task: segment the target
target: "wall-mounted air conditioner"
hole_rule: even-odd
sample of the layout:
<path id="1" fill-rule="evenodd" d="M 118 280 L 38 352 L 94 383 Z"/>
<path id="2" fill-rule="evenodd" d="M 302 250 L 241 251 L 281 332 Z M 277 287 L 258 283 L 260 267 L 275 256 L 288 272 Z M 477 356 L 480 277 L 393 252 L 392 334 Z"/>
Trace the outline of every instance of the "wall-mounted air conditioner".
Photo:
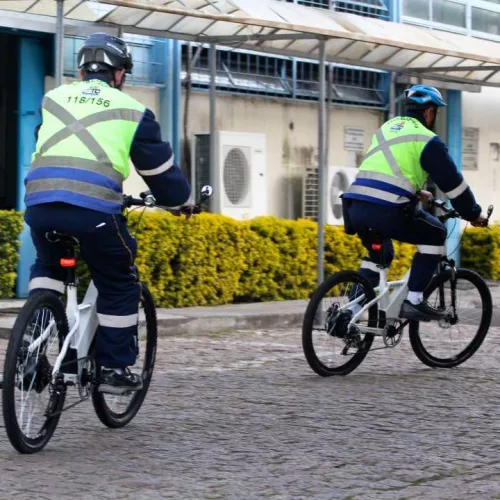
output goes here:
<path id="1" fill-rule="evenodd" d="M 358 169 L 351 167 L 336 167 L 330 166 L 328 169 L 328 178 L 327 185 L 328 189 L 327 194 L 327 207 L 326 220 L 327 224 L 336 225 L 344 225 L 342 210 L 342 201 L 340 197 L 349 187 L 354 182 Z"/>
<path id="2" fill-rule="evenodd" d="M 262 134 L 216 131 L 216 167 L 212 178 L 210 170 L 210 134 L 195 134 L 193 144 L 193 156 L 191 178 L 193 192 L 197 193 L 203 185 L 208 184 L 212 185 L 214 190 L 213 199 L 214 212 L 223 214 L 238 219 L 246 219 L 268 214 L 267 203 L 267 169 L 266 136 Z"/>
<path id="3" fill-rule="evenodd" d="M 331 166 L 327 168 L 326 179 L 327 186 L 326 193 L 326 223 L 334 225 L 343 225 L 342 206 L 340 195 L 345 192 L 350 185 L 355 179 L 358 169 L 353 167 L 337 167 Z M 301 177 L 301 190 L 302 210 L 300 216 L 306 218 L 317 220 L 318 216 L 319 191 L 318 188 L 318 171 L 317 167 L 309 167 L 307 168 L 296 168 L 292 169 L 291 180 Z"/>

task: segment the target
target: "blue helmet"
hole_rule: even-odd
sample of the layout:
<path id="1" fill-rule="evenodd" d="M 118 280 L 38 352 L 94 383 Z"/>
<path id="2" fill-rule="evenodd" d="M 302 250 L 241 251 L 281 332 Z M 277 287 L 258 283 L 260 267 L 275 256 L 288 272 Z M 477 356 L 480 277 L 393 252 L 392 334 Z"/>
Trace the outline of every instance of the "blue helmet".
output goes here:
<path id="1" fill-rule="evenodd" d="M 426 85 L 418 84 L 405 90 L 405 96 L 406 104 L 410 106 L 425 107 L 429 106 L 446 107 L 447 105 L 444 101 L 440 92 L 434 87 Z"/>

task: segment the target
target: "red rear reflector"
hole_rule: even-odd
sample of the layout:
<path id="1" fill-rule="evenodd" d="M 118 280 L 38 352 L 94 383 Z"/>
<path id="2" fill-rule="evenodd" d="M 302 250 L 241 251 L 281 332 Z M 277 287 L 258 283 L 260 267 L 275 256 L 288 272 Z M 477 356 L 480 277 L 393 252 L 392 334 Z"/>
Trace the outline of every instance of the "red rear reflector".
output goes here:
<path id="1" fill-rule="evenodd" d="M 60 259 L 60 265 L 63 267 L 75 267 L 76 265 L 76 259 L 72 258 L 64 258 Z"/>
<path id="2" fill-rule="evenodd" d="M 378 251 L 382 249 L 382 244 L 372 244 L 371 249 L 372 247 L 372 250 Z"/>

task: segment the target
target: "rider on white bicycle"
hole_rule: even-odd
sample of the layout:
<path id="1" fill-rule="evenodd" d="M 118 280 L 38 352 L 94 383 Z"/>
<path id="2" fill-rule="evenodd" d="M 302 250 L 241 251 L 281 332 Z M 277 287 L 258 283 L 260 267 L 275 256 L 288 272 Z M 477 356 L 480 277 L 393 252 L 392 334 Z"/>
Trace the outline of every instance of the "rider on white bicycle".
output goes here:
<path id="1" fill-rule="evenodd" d="M 97 362 L 108 369 L 102 370 L 99 391 L 116 393 L 142 389 L 142 378 L 127 368 L 135 364 L 137 353 L 137 335 L 140 289 L 134 265 L 137 248 L 135 239 L 129 234 L 122 211 L 123 193 L 122 186 L 129 173 L 129 158 L 131 160 L 161 205 L 173 207 L 190 204 L 190 187 L 174 161 L 171 145 L 162 141 L 160 128 L 152 112 L 133 98 L 120 91 L 125 81 L 125 74 L 132 72 L 133 63 L 127 44 L 119 38 L 103 33 L 95 33 L 87 39 L 78 54 L 81 81 L 55 88 L 45 96 L 42 106 L 42 123 L 38 131 L 36 151 L 26 181 L 26 218 L 37 252 L 37 258 L 31 272 L 30 293 L 43 289 L 64 293 L 64 270 L 58 265 L 65 247 L 49 243 L 45 236 L 48 231 L 56 230 L 74 236 L 79 240 L 82 257 L 86 262 L 98 291 L 97 307 L 99 326 L 96 336 L 95 353 Z"/>
<path id="2" fill-rule="evenodd" d="M 343 197 L 345 229 L 348 234 L 358 234 L 370 254 L 362 260 L 360 272 L 375 286 L 379 285 L 379 264 L 389 267 L 394 255 L 391 238 L 418 245 L 409 277 L 409 293 L 401 308 L 400 317 L 411 320 L 426 321 L 443 317 L 444 313 L 430 306 L 422 297 L 441 258 L 445 254 L 446 228 L 439 220 L 421 209 L 417 209 L 418 199 L 422 201 L 428 200 L 433 196 L 423 188 L 429 176 L 445 194 L 462 217 L 476 226 L 481 226 L 486 222 L 471 190 L 454 163 L 443 141 L 433 132 L 439 107 L 447 106 L 437 88 L 425 85 L 415 85 L 405 91 L 407 113 L 387 121 L 375 134 L 355 180 Z M 383 240 L 383 257 L 376 245 L 378 238 Z"/>

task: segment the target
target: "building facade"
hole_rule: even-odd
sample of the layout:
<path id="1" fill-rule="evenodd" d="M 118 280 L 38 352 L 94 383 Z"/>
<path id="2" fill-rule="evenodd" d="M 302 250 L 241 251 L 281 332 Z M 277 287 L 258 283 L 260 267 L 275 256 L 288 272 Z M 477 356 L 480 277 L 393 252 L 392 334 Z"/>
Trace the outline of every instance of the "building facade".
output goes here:
<path id="1" fill-rule="evenodd" d="M 265 137 L 264 171 L 267 199 L 259 200 L 258 193 L 249 192 L 250 175 L 245 172 L 254 168 L 243 147 L 238 155 L 229 147 L 227 157 L 219 159 L 228 172 L 221 181 L 221 188 L 231 190 L 230 200 L 247 199 L 250 208 L 243 216 L 252 216 L 252 206 L 259 207 L 259 212 L 286 218 L 315 217 L 317 213 L 317 138 L 318 64 L 312 61 L 260 54 L 218 46 L 216 54 L 216 127 L 220 132 L 236 132 L 251 139 L 254 134 Z M 23 209 L 23 181 L 35 145 L 33 131 L 40 119 L 39 108 L 43 94 L 54 86 L 54 41 L 55 23 L 51 20 L 12 13 L 0 14 L 0 64 L 8 70 L 0 73 L 0 209 Z M 209 129 L 209 47 L 170 40 L 125 34 L 131 46 L 135 63 L 134 74 L 125 89 L 152 109 L 162 125 L 164 138 L 172 142 L 176 157 L 194 183 L 204 178 L 199 172 L 207 162 L 204 136 Z M 337 188 L 329 193 L 329 222 L 341 222 L 336 196 L 343 188 L 342 174 L 353 175 L 374 132 L 391 113 L 391 94 L 395 99 L 395 113 L 400 109 L 402 90 L 411 82 L 400 74 L 392 76 L 385 72 L 331 63 L 327 70 L 329 107 L 328 126 L 328 148 L 329 182 Z M 500 158 L 500 128 L 495 119 L 495 105 L 500 103 L 500 91 L 496 89 L 464 87 L 448 84 L 439 84 L 450 105 L 438 122 L 438 133 L 448 142 L 451 152 L 483 205 L 491 203 L 497 195 Z M 314 8 L 323 8 L 368 17 L 418 25 L 500 41 L 500 0 L 281 0 Z M 76 55 L 85 37 L 67 22 L 64 50 L 64 73 L 66 82 L 77 77 Z M 17 295 L 26 296 L 29 268 L 35 255 L 27 231 L 23 232 Z M 125 185 L 126 192 L 137 195 L 146 185 L 133 173 Z"/>

